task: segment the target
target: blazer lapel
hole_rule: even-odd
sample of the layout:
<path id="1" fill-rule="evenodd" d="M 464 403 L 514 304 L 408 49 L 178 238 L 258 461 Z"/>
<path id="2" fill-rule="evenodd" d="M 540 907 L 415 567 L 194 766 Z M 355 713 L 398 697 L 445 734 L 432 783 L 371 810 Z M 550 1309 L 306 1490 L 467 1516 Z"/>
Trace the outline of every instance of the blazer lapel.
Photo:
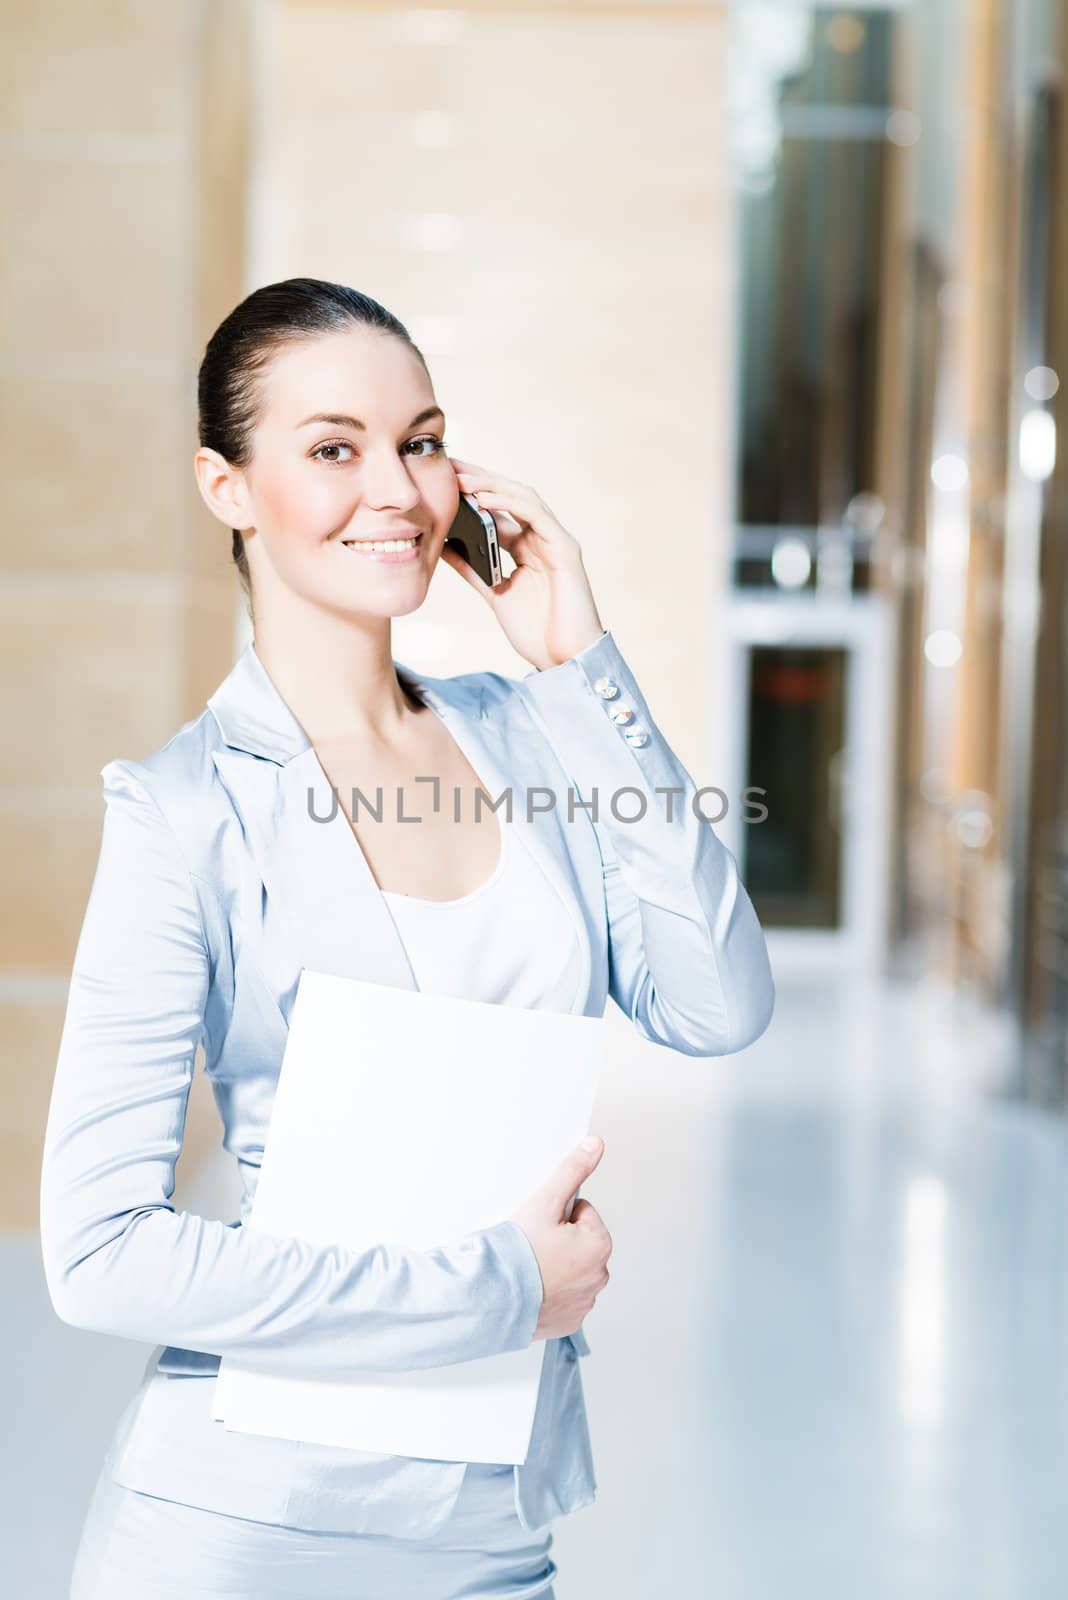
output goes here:
<path id="1" fill-rule="evenodd" d="M 211 754 L 215 767 L 241 821 L 246 845 L 266 892 L 252 912 L 256 949 L 252 952 L 287 1023 L 301 968 L 411 989 L 419 987 L 402 941 L 366 859 L 307 737 L 249 642 L 234 668 L 208 701 L 227 745 Z M 589 988 L 590 936 L 560 820 L 553 812 L 526 822 L 526 786 L 546 782 L 527 755 L 536 734 L 517 696 L 486 712 L 484 687 L 462 679 L 429 679 L 396 662 L 399 671 L 441 719 L 494 799 L 509 785 L 513 791 L 513 834 L 531 853 L 562 898 L 575 923 L 582 964 L 575 1009 L 580 1011 Z"/>
<path id="2" fill-rule="evenodd" d="M 279 767 L 234 750 L 213 752 L 214 764 L 241 818 L 248 847 L 264 885 L 277 934 L 269 943 L 284 948 L 294 981 L 302 968 L 414 989 L 415 980 L 402 943 L 358 843 L 333 793 L 311 745 Z M 283 973 L 267 972 L 272 981 Z"/>

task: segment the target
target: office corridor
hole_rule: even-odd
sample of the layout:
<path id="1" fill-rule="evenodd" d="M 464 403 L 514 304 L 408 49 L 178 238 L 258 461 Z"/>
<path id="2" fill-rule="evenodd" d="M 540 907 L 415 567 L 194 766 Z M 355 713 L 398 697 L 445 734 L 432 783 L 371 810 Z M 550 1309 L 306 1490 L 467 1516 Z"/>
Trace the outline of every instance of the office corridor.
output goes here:
<path id="1" fill-rule="evenodd" d="M 600 1487 L 599 1503 L 556 1526 L 560 1600 L 647 1600 L 670 1572 L 672 1600 L 906 1600 L 1059 1600 L 1068 1585 L 1068 1129 L 1060 1118 L 999 1098 L 1006 1044 L 995 1023 L 942 991 L 779 972 L 778 1013 L 766 1037 L 739 1057 L 696 1062 L 636 1041 L 620 1017 L 596 1120 L 608 1147 L 589 1192 L 614 1233 L 612 1281 L 586 1327 L 594 1351 L 584 1368 Z M 7 1235 L 9 1302 L 2 1329 L 10 1461 L 19 1465 L 3 1495 L 4 1547 L 19 1600 L 61 1600 L 78 1523 L 104 1440 L 147 1355 L 147 1348 L 94 1338 L 54 1321 L 29 1235 Z M 76 1341 L 91 1340 L 100 1381 L 91 1395 L 64 1383 Z M 180 1201 L 226 1213 L 226 1174 L 203 1173 Z"/>
<path id="2" fill-rule="evenodd" d="M 858 985 L 803 975 L 780 978 L 778 1014 L 767 1037 L 742 1056 L 711 1063 L 667 1062 L 658 1112 L 639 1084 L 659 1068 L 655 1053 L 625 1064 L 603 1106 L 609 1150 L 599 1194 L 617 1238 L 614 1280 L 590 1327 L 589 1389 L 601 1484 L 599 1506 L 574 1518 L 558 1537 L 565 1600 L 602 1593 L 639 1598 L 656 1591 L 658 1572 L 673 1572 L 673 1594 L 727 1600 L 903 1600 L 917 1595 L 939 1600 L 1051 1600 L 1068 1589 L 1068 1137 L 1062 1120 L 997 1098 L 1007 1044 L 995 1023 L 936 990 Z M 659 1313 L 647 1290 L 654 1281 L 665 1297 Z M 677 1282 L 686 1283 L 678 1308 L 669 1299 Z"/>
<path id="3" fill-rule="evenodd" d="M 431 677 L 533 671 L 519 632 L 442 560 L 418 595 L 296 582 L 321 533 L 370 528 L 368 454 L 381 389 L 354 359 L 299 415 L 365 419 L 348 463 L 300 458 L 353 494 L 320 528 L 317 495 L 285 494 L 258 544 L 254 503 L 218 513 L 197 474 L 220 434 L 199 403 L 207 343 L 252 292 L 299 277 L 373 296 L 415 341 L 449 425 L 437 452 L 534 491 L 577 544 L 599 608 L 736 862 L 770 945 L 779 1003 L 767 1034 L 741 1056 L 696 1061 L 643 1042 L 618 1012 L 595 1121 L 607 1151 L 587 1190 L 614 1236 L 610 1282 L 588 1321 L 585 1380 L 600 1498 L 554 1529 L 562 1600 L 1068 1600 L 1068 110 L 1068 6 L 1055 0 L 736 0 L 386 5 L 370 0 L 272 0 L 64 6 L 13 0 L 4 165 L 12 214 L 0 306 L 9 514 L 0 567 L 6 604 L 6 910 L 0 975 L 6 1068 L 0 1238 L 3 1452 L 0 1597 L 66 1600 L 73 1550 L 108 1440 L 152 1350 L 61 1324 L 45 1290 L 38 1228 L 44 1133 L 77 944 L 100 851 L 105 763 L 146 761 L 202 710 L 250 640 L 280 637 L 247 585 L 255 566 L 265 603 L 323 604 L 329 642 L 389 616 L 392 657 Z M 240 1202 L 204 1079 L 192 1092 L 173 1204 L 230 1222 Z M 138 984 L 115 1010 L 144 1029 L 146 1072 L 161 1064 L 159 1016 Z M 282 433 L 237 450 L 263 485 L 290 460 Z M 252 852 L 240 905 L 216 882 L 234 950 L 260 890 Z M 429 532 L 448 508 L 419 491 L 405 515 Z M 405 434 L 381 459 L 435 474 Z M 366 771 L 394 770 L 382 714 Z M 221 861 L 246 828 L 241 806 L 216 835 Z M 641 737 L 621 699 L 604 701 L 624 742 Z M 323 691 L 341 694 L 351 658 L 322 669 Z M 1012 1018 L 991 1015 L 975 997 L 1011 996 Z M 123 1110 L 105 1085 L 87 1117 Z M 265 870 L 266 922 L 285 916 Z"/>

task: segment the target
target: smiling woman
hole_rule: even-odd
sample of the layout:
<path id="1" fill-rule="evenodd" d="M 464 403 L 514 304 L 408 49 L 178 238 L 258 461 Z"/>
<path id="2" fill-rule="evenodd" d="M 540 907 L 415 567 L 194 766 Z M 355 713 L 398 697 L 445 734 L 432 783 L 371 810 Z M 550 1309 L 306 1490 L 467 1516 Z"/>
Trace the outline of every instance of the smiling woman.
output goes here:
<path id="1" fill-rule="evenodd" d="M 160 1345 L 113 1436 L 78 1548 L 72 1600 L 159 1600 L 205 1594 L 296 1600 L 339 1595 L 552 1596 L 551 1520 L 593 1500 L 595 1485 L 580 1374 L 584 1321 L 607 1282 L 612 1241 L 594 1205 L 575 1196 L 604 1153 L 599 1138 L 584 1140 L 509 1217 L 429 1251 L 384 1244 L 358 1251 L 247 1228 L 301 971 L 315 970 L 499 1004 L 601 1017 L 611 997 L 642 1039 L 698 1057 L 739 1051 L 767 1027 L 774 995 L 762 933 L 732 857 L 694 804 L 697 787 L 660 732 L 627 660 L 598 614 L 578 544 L 532 487 L 446 453 L 443 416 L 421 355 L 393 314 L 352 288 L 301 278 L 256 290 L 212 335 L 200 372 L 201 441 L 193 459 L 202 498 L 232 536 L 255 636 L 200 715 L 144 760 L 107 764 L 102 846 L 73 968 L 42 1157 L 41 1234 L 46 1277 L 56 1312 L 70 1324 Z M 414 1371 L 521 1349 L 546 1341 L 529 1451 L 522 1466 L 389 1457 L 232 1431 L 211 1418 L 212 1379 L 225 1356 L 297 1377 Z M 440 562 L 470 584 L 531 670 L 522 681 L 489 671 L 428 679 L 392 659 L 391 621 L 423 604 Z M 228 1226 L 171 1204 L 196 1053 L 199 1046 L 244 1188 L 242 1220 Z M 498 535 L 515 568 L 490 589 L 447 541 L 462 493 L 515 523 Z M 395 789 L 398 805 L 314 823 L 307 805 L 328 783 L 339 797 Z M 479 804 L 482 776 L 500 791 L 558 797 L 521 822 Z M 640 791 L 641 813 L 609 803 L 624 789 Z"/>
<path id="2" fill-rule="evenodd" d="M 322 587 L 337 580 L 336 569 L 309 565 L 324 544 L 341 543 L 383 566 L 420 568 L 422 589 L 414 572 L 410 604 L 390 590 L 389 614 L 401 615 L 418 605 L 456 508 L 457 482 L 446 455 L 443 411 L 435 401 L 424 359 L 400 320 L 368 296 L 346 286 L 296 278 L 255 292 L 224 320 L 207 346 L 199 377 L 200 443 L 196 464 L 200 488 L 213 512 L 231 520 L 234 557 L 255 623 L 257 595 L 267 586 L 279 594 L 278 575 L 297 583 L 309 599 L 326 598 Z M 373 415 L 359 416 L 342 407 L 306 409 L 305 398 L 346 395 L 354 391 L 377 396 Z M 412 415 L 411 394 L 424 399 Z"/>

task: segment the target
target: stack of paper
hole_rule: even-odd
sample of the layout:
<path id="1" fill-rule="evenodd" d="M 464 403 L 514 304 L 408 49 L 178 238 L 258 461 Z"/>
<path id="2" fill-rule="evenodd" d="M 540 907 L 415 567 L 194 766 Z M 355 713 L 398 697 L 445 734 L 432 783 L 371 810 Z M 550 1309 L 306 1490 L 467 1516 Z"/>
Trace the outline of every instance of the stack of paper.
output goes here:
<path id="1" fill-rule="evenodd" d="M 497 1005 L 376 984 L 304 970 L 300 977 L 257 1190 L 246 1227 L 359 1249 L 385 1242 L 424 1248 L 455 1243 L 467 1233 L 506 1220 L 588 1130 L 605 1037 L 605 1019 Z M 449 1460 L 522 1463 L 529 1443 L 545 1341 L 522 1350 L 421 1371 L 365 1374 L 339 1381 L 267 1374 L 224 1357 L 216 1382 L 213 1415 L 230 1429 L 376 1452 Z"/>

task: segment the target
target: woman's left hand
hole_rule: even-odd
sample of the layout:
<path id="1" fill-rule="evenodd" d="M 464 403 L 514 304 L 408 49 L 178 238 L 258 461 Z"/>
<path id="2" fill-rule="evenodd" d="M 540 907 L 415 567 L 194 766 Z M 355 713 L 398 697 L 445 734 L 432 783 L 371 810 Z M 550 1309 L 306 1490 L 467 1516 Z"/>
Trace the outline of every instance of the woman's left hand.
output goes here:
<path id="1" fill-rule="evenodd" d="M 514 649 L 540 671 L 562 663 L 599 638 L 604 632 L 583 563 L 580 547 L 532 488 L 451 456 L 461 493 L 475 494 L 480 505 L 496 516 L 500 546 L 515 561 L 515 570 L 491 589 L 456 550 L 446 544 L 441 558 L 477 590 L 489 605 Z M 507 512 L 519 526 L 515 532 L 500 527 L 499 512 Z"/>

